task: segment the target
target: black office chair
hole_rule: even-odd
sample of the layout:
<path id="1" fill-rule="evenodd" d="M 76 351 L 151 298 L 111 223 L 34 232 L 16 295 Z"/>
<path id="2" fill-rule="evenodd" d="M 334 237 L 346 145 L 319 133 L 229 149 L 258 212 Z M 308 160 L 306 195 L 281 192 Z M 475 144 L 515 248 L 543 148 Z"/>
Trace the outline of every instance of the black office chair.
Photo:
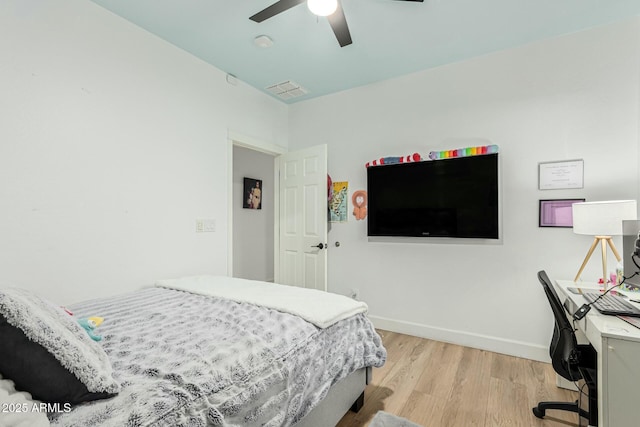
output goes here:
<path id="1" fill-rule="evenodd" d="M 589 420 L 589 425 L 597 426 L 597 388 L 596 353 L 591 345 L 578 345 L 574 330 L 565 313 L 562 303 L 545 271 L 539 271 L 538 278 L 543 287 L 553 312 L 555 320 L 554 330 L 550 346 L 550 354 L 553 368 L 561 376 L 570 381 L 577 381 L 584 379 L 588 389 L 588 411 L 580 408 L 579 401 L 571 402 L 539 402 L 537 406 L 533 408 L 534 415 L 539 418 L 544 418 L 546 411 L 550 409 L 564 410 L 574 412 Z"/>

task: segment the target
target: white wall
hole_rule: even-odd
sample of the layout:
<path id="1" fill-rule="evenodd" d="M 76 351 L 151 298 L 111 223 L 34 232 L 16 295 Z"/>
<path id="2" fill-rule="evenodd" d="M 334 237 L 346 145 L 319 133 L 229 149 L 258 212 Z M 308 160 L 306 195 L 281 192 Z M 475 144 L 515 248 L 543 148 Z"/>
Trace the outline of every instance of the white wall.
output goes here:
<path id="1" fill-rule="evenodd" d="M 357 286 L 378 326 L 538 358 L 545 358 L 552 318 L 534 274 L 543 267 L 555 278 L 572 278 L 592 240 L 565 229 L 538 229 L 537 206 L 540 198 L 584 197 L 590 200 L 638 197 L 639 28 L 638 20 L 608 26 L 288 106 L 244 85 L 228 86 L 223 73 L 85 0 L 3 0 L 0 4 L 0 50 L 3 54 L 0 77 L 0 285 L 16 285 L 36 290 L 61 304 L 123 291 L 165 277 L 202 273 L 227 274 L 229 129 L 284 147 L 301 148 L 321 143 L 329 144 L 329 170 L 334 180 L 349 180 L 351 191 L 366 187 L 365 162 L 379 157 L 490 143 L 501 146 L 504 237 L 502 245 L 483 245 L 368 243 L 364 221 L 333 225 L 330 234 L 329 273 L 330 291 L 345 293 Z M 585 160 L 585 189 L 573 191 L 537 191 L 537 163 L 576 158 Z M 218 227 L 216 233 L 195 233 L 195 218 L 214 218 Z M 598 276 L 598 262 L 590 263 L 585 278 Z"/>
<path id="2" fill-rule="evenodd" d="M 228 198 L 228 130 L 238 130 L 274 144 L 287 145 L 287 106 L 239 82 L 238 86 L 228 85 L 222 72 L 86 0 L 3 0 L 0 4 L 0 50 L 3 56 L 0 72 L 0 285 L 15 285 L 36 290 L 60 304 L 123 291 L 167 277 L 202 273 L 227 274 Z M 216 219 L 216 233 L 195 233 L 195 218 Z"/>
<path id="3" fill-rule="evenodd" d="M 273 281 L 274 275 L 274 156 L 239 146 L 234 146 L 233 152 L 233 277 L 267 281 Z M 244 177 L 262 180 L 262 201 L 260 210 L 243 208 L 244 190 Z"/>
<path id="4" fill-rule="evenodd" d="M 500 148 L 502 183 L 503 240 L 501 245 L 412 243 L 368 243 L 365 221 L 331 225 L 329 246 L 329 291 L 345 294 L 357 286 L 361 298 L 369 304 L 371 318 L 381 327 L 543 360 L 547 358 L 553 316 L 536 277 L 537 270 L 546 269 L 552 278 L 573 278 L 593 238 L 573 234 L 571 229 L 538 228 L 538 200 L 548 198 L 584 198 L 594 200 L 638 197 L 638 159 L 640 22 L 632 20 L 522 47 L 292 105 L 290 109 L 290 146 L 293 150 L 325 142 L 329 147 L 329 173 L 335 181 L 349 180 L 351 192 L 366 187 L 366 162 L 380 157 L 455 148 L 496 143 Z M 538 191 L 537 168 L 539 162 L 584 158 L 584 190 Z M 593 260 L 583 277 L 590 280 L 598 277 L 598 259 Z"/>

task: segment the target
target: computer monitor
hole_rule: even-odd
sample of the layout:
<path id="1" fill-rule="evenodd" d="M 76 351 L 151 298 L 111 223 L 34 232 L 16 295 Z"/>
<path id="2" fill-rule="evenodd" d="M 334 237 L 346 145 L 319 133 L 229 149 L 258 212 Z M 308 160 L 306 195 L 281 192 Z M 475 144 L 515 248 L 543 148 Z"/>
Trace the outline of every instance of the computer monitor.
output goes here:
<path id="1" fill-rule="evenodd" d="M 640 270 L 632 260 L 632 256 L 636 248 L 636 241 L 638 238 L 640 230 L 640 220 L 623 220 L 623 258 L 624 276 L 628 278 L 625 282 L 626 283 L 640 287 L 640 274 L 630 278 L 633 274 Z M 636 262 L 640 265 L 640 257 L 636 257 Z"/>

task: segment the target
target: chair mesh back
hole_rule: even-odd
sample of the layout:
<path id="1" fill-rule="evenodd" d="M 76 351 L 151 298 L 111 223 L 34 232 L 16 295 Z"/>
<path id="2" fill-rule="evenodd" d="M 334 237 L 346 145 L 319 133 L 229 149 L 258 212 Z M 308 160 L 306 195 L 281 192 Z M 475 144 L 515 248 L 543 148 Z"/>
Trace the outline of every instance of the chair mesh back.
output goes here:
<path id="1" fill-rule="evenodd" d="M 554 331 L 550 346 L 550 355 L 554 369 L 557 373 L 566 379 L 572 381 L 576 381 L 580 379 L 581 375 L 578 369 L 579 359 L 579 352 L 574 330 L 565 314 L 562 304 L 552 284 L 545 271 L 539 271 L 538 276 L 539 280 L 543 287 L 553 312 L 555 322 Z"/>

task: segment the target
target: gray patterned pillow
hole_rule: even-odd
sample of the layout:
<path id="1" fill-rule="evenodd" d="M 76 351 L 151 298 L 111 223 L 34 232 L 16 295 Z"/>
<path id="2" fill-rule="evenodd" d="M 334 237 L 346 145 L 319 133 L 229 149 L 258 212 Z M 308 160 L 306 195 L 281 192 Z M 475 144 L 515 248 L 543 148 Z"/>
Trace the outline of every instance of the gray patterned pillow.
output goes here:
<path id="1" fill-rule="evenodd" d="M 111 365 L 107 355 L 99 344 L 92 340 L 83 328 L 69 315 L 63 309 L 45 301 L 29 291 L 16 288 L 0 288 L 0 339 L 3 343 L 0 356 L 0 373 L 12 380 L 39 400 L 69 403 L 75 403 L 109 397 L 120 391 L 120 385 L 113 379 Z"/>

